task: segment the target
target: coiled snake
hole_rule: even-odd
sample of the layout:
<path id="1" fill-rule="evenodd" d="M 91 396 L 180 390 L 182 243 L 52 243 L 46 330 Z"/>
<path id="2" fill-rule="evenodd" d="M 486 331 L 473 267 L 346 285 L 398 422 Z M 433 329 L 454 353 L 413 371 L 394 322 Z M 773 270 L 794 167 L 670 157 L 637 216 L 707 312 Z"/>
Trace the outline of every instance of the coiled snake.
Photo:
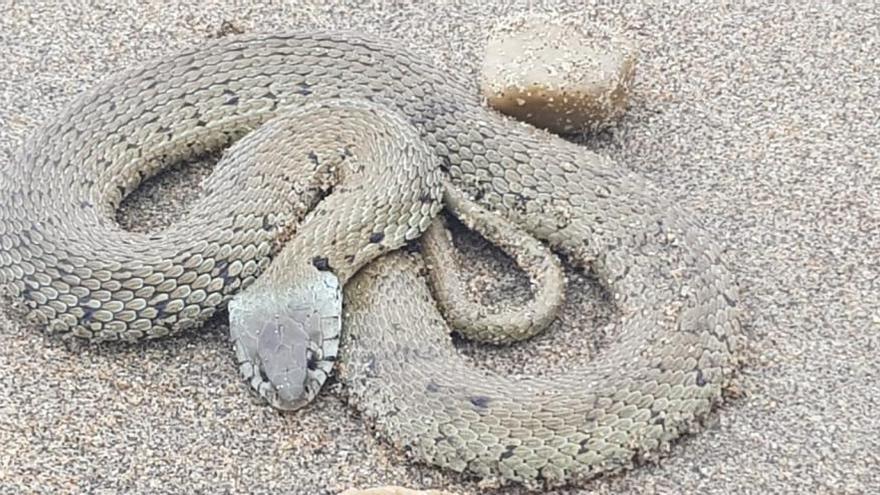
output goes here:
<path id="1" fill-rule="evenodd" d="M 719 401 L 736 365 L 739 327 L 736 286 L 716 247 L 689 215 L 651 195 L 640 177 L 585 149 L 484 109 L 464 80 L 390 43 L 353 33 L 307 32 L 227 38 L 142 65 L 113 77 L 84 94 L 27 141 L 21 158 L 0 175 L 0 286 L 49 329 L 95 340 L 155 338 L 200 324 L 245 288 L 230 304 L 231 329 L 244 374 L 275 405 L 295 407 L 317 391 L 311 385 L 329 370 L 338 348 L 344 367 L 340 376 L 353 402 L 391 441 L 421 461 L 500 480 L 534 485 L 574 482 L 630 465 L 634 459 L 652 454 L 695 425 Z M 390 251 L 419 236 L 430 224 L 444 195 L 453 193 L 539 239 L 575 264 L 593 271 L 610 294 L 619 316 L 618 336 L 597 358 L 561 375 L 516 381 L 471 366 L 453 350 L 446 325 L 420 275 L 417 254 Z M 139 184 L 168 165 L 237 142 L 205 183 L 206 193 L 190 211 L 161 233 L 127 233 L 114 222 L 115 207 Z M 337 342 L 340 323 L 344 331 L 341 349 Z"/>

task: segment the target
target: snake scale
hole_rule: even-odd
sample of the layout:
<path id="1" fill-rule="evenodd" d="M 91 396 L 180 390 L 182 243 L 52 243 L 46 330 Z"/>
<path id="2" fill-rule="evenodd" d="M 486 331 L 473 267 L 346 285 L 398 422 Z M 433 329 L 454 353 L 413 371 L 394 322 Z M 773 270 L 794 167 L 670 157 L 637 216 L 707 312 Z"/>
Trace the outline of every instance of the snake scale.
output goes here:
<path id="1" fill-rule="evenodd" d="M 718 403 L 738 364 L 739 314 L 737 288 L 716 244 L 706 236 L 694 217 L 652 195 L 646 181 L 601 155 L 485 109 L 465 79 L 389 42 L 354 33 L 297 32 L 226 38 L 143 64 L 113 77 L 84 93 L 27 141 L 20 159 L 0 172 L 0 288 L 50 331 L 97 340 L 156 338 L 198 325 L 239 294 L 260 294 L 262 272 L 272 277 L 274 254 L 292 251 L 300 274 L 343 298 L 340 378 L 351 400 L 385 437 L 418 460 L 488 478 L 534 486 L 573 483 L 628 466 L 667 447 L 672 440 L 691 429 Z M 576 266 L 594 272 L 616 308 L 618 331 L 598 357 L 566 373 L 516 380 L 476 367 L 454 352 L 447 325 L 421 275 L 419 254 L 393 249 L 420 235 L 436 212 L 443 186 L 538 239 Z M 113 219 L 119 202 L 142 182 L 171 164 L 231 145 L 238 150 L 206 180 L 204 196 L 163 232 L 146 234 L 123 231 Z M 295 307 L 263 294 L 250 301 L 268 306 L 270 313 L 231 307 L 246 316 L 242 325 L 273 325 L 291 313 L 305 327 L 244 343 L 242 353 L 279 348 L 314 367 L 322 350 L 304 348 L 303 334 L 321 323 L 322 308 L 341 304 L 335 298 L 300 299 Z M 372 201 L 357 205 L 344 180 L 324 188 L 321 178 L 349 175 L 346 144 L 366 143 L 385 177 L 360 188 Z M 349 237 L 368 257 L 335 248 L 332 232 L 321 247 L 280 248 L 281 241 L 306 244 L 304 231 L 325 229 L 324 217 L 338 218 L 342 210 L 362 212 L 346 221 L 357 225 Z M 281 368 L 249 370 L 259 380 L 304 380 L 303 370 Z M 399 190 L 421 177 L 423 188 L 413 204 L 398 203 Z M 284 155 L 316 173 L 308 180 L 282 169 Z M 381 168 L 383 160 L 414 161 L 414 168 Z M 296 285 L 284 269 L 275 269 L 277 279 Z M 281 125 L 260 139 L 261 125 Z M 364 102 L 333 107 L 335 99 Z M 307 392 L 293 389 L 285 401 Z M 358 223 L 374 218 L 378 227 Z"/>

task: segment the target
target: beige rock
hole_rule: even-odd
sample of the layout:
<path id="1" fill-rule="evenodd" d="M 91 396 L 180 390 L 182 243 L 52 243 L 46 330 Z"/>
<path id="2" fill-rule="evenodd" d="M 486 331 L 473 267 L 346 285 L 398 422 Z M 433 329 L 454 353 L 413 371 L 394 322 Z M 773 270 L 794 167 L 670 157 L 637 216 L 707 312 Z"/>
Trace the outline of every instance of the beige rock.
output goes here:
<path id="1" fill-rule="evenodd" d="M 556 133 L 567 134 L 599 129 L 611 123 L 625 112 L 630 88 L 634 76 L 636 56 L 634 43 L 601 28 L 573 19 L 554 18 L 547 16 L 532 15 L 505 19 L 496 26 L 486 46 L 481 76 L 481 90 L 490 105 L 501 112 Z"/>
<path id="2" fill-rule="evenodd" d="M 341 493 L 340 495 L 457 495 L 451 492 L 435 490 L 416 490 L 395 486 L 387 486 L 365 489 L 349 489 Z"/>

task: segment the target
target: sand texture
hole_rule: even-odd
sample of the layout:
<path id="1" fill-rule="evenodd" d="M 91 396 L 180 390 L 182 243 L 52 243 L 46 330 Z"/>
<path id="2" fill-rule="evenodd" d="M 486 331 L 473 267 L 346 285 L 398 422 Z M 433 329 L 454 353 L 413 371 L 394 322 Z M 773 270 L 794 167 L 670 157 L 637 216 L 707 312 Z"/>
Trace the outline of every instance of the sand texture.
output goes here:
<path id="1" fill-rule="evenodd" d="M 700 217 L 709 232 L 725 245 L 742 290 L 751 355 L 740 381 L 741 397 L 722 406 L 700 434 L 685 437 L 658 463 L 557 493 L 879 493 L 880 489 L 880 125 L 880 4 L 868 1 L 835 7 L 822 2 L 644 2 L 527 2 L 297 1 L 104 2 L 112 7 L 85 6 L 86 2 L 0 1 L 0 168 L 10 167 L 26 137 L 79 93 L 114 71 L 224 33 L 322 27 L 355 29 L 393 38 L 471 78 L 475 92 L 483 45 L 496 18 L 530 10 L 576 16 L 614 28 L 639 45 L 638 66 L 628 112 L 620 123 L 583 144 L 652 179 L 673 200 Z M 334 494 L 348 488 L 388 484 L 480 494 L 476 481 L 410 462 L 372 434 L 368 426 L 347 406 L 339 386 L 327 388 L 314 405 L 296 414 L 282 414 L 254 402 L 237 374 L 222 317 L 196 332 L 149 344 L 88 346 L 66 342 L 0 317 L 0 493 L 205 493 Z M 573 274 L 566 313 L 547 333 L 530 343 L 496 352 L 464 344 L 465 351 L 495 370 L 542 373 L 601 351 L 603 326 L 611 312 L 592 280 Z M 151 181 L 129 202 L 119 218 L 133 229 L 157 228 L 190 203 L 209 167 L 198 166 Z M 472 234 L 459 237 L 475 288 L 488 283 L 487 300 L 498 295 L 517 301 L 527 279 Z"/>

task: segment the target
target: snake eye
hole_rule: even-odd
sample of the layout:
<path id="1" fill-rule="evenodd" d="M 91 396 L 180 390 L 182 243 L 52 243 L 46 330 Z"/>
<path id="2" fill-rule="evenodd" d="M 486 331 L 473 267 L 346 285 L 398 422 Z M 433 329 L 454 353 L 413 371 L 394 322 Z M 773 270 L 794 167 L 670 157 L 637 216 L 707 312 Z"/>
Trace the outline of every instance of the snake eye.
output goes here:
<path id="1" fill-rule="evenodd" d="M 308 349 L 306 351 L 306 363 L 307 369 L 311 371 L 315 371 L 318 366 L 318 362 L 321 358 L 322 353 L 320 348 L 315 345 L 314 343 L 310 342 Z"/>

